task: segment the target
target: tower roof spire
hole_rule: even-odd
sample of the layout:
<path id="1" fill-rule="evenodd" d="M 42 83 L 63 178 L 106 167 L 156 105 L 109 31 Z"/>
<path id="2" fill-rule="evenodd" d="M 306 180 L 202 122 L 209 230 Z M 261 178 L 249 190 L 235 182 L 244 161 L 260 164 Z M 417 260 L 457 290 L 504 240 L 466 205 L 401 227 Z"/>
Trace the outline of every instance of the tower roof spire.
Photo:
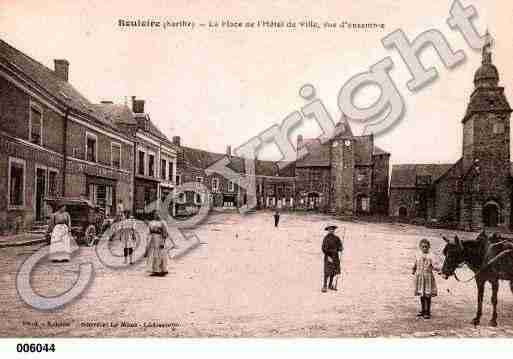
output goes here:
<path id="1" fill-rule="evenodd" d="M 487 28 L 485 35 L 485 42 L 482 49 L 482 64 L 492 64 L 492 57 L 491 48 L 493 44 L 493 40 Z"/>

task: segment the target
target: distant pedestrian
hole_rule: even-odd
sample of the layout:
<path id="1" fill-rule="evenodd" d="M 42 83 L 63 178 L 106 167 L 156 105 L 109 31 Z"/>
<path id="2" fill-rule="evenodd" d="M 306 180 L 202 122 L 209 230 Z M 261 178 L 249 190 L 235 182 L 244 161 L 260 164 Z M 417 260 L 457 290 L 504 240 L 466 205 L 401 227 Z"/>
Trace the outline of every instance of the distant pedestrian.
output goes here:
<path id="1" fill-rule="evenodd" d="M 124 220 L 126 217 L 125 208 L 122 200 L 119 200 L 116 209 L 116 220 L 119 221 Z"/>
<path id="2" fill-rule="evenodd" d="M 275 227 L 278 227 L 280 219 L 280 214 L 279 210 L 275 210 L 273 217 L 274 215 L 274 223 Z"/>
<path id="3" fill-rule="evenodd" d="M 430 252 L 430 242 L 426 239 L 422 239 L 419 243 L 419 247 L 420 251 L 417 256 L 412 270 L 412 274 L 415 275 L 414 284 L 414 292 L 415 296 L 420 296 L 421 310 L 417 315 L 417 317 L 422 317 L 425 319 L 431 319 L 431 298 L 438 295 L 437 288 L 433 270 L 435 267 L 435 260 L 433 256 Z"/>
<path id="4" fill-rule="evenodd" d="M 326 292 L 328 288 L 336 291 L 337 289 L 333 282 L 334 278 L 341 273 L 340 261 L 339 252 L 343 252 L 343 246 L 342 242 L 339 237 L 334 234 L 335 231 L 338 227 L 335 225 L 329 225 L 324 228 L 328 233 L 323 240 L 322 247 L 322 251 L 324 255 L 324 280 L 322 290 L 322 292 Z"/>

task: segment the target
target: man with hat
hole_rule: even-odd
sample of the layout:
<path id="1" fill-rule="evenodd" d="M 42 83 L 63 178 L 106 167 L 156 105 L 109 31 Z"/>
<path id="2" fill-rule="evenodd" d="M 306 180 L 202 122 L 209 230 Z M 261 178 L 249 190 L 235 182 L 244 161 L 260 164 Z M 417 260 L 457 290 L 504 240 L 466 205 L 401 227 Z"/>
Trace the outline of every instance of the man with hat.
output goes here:
<path id="1" fill-rule="evenodd" d="M 333 285 L 333 280 L 335 276 L 341 273 L 339 253 L 343 251 L 343 246 L 342 242 L 339 237 L 334 234 L 335 230 L 339 227 L 333 224 L 328 224 L 325 229 L 328 233 L 323 240 L 322 247 L 322 251 L 324 254 L 324 280 L 323 285 L 322 292 L 326 292 L 328 288 L 332 290 L 337 290 L 336 286 Z M 329 278 L 329 287 L 327 287 L 328 283 Z"/>

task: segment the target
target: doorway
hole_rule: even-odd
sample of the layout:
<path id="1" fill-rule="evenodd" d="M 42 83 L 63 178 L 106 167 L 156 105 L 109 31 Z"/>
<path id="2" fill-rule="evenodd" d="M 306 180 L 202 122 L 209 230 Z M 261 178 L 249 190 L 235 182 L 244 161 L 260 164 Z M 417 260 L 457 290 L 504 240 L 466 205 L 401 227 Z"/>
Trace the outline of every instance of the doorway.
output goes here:
<path id="1" fill-rule="evenodd" d="M 35 216 L 36 221 L 40 222 L 45 220 L 45 212 L 44 201 L 46 186 L 46 169 L 36 167 L 35 191 Z"/>
<path id="2" fill-rule="evenodd" d="M 497 227 L 499 223 L 499 207 L 497 203 L 493 202 L 488 202 L 483 208 L 483 223 L 485 227 Z"/>

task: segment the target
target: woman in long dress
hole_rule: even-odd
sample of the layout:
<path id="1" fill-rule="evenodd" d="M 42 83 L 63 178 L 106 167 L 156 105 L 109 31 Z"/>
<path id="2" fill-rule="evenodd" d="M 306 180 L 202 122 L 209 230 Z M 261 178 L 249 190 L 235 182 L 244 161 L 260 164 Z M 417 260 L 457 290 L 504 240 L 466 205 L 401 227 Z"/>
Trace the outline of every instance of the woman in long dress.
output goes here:
<path id="1" fill-rule="evenodd" d="M 50 248 L 49 252 L 51 262 L 68 262 L 71 257 L 71 220 L 65 205 L 61 205 L 56 213 L 52 215 L 50 224 L 51 236 Z"/>
<path id="2" fill-rule="evenodd" d="M 168 260 L 167 255 L 167 251 L 165 248 L 165 242 L 169 235 L 165 223 L 156 215 L 154 220 L 149 222 L 148 252 L 148 262 L 149 270 L 153 276 L 164 276 L 168 274 L 167 263 Z"/>

